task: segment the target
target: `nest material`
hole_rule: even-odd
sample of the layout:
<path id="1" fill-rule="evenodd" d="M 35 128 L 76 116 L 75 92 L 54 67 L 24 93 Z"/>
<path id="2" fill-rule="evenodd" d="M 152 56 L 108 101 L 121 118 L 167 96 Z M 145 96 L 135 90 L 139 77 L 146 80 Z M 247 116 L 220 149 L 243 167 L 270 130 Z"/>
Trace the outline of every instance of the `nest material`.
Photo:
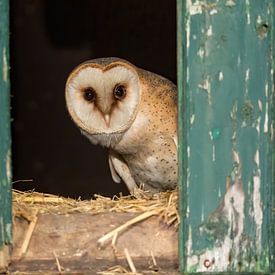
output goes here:
<path id="1" fill-rule="evenodd" d="M 31 191 L 25 192 L 13 190 L 13 216 L 22 216 L 30 221 L 32 220 L 32 217 L 39 213 L 69 214 L 72 213 L 88 213 L 95 214 L 107 212 L 126 213 L 137 213 L 149 216 L 144 213 L 154 213 L 151 215 L 158 215 L 165 223 L 179 225 L 178 200 L 177 191 L 159 193 L 150 197 L 142 191 L 139 198 L 134 198 L 131 196 L 115 196 L 112 198 L 106 197 L 99 195 L 94 195 L 94 198 L 90 200 L 77 200 L 69 198 L 60 197 L 55 195 L 48 194 Z"/>
<path id="2" fill-rule="evenodd" d="M 115 248 L 117 236 L 131 226 L 152 216 L 157 216 L 168 225 L 174 225 L 177 227 L 180 221 L 178 210 L 178 198 L 177 191 L 160 193 L 149 197 L 144 191 L 140 190 L 138 198 L 134 198 L 131 196 L 115 196 L 112 198 L 96 195 L 90 200 L 79 200 L 31 191 L 25 192 L 13 190 L 13 217 L 23 217 L 29 221 L 29 225 L 21 248 L 17 257 L 21 258 L 26 252 L 37 221 L 37 214 L 42 213 L 67 214 L 76 213 L 87 213 L 96 214 L 109 212 L 124 213 L 138 213 L 135 217 L 101 237 L 98 241 L 99 248 L 111 242 L 113 248 Z M 104 271 L 97 273 L 102 275 L 117 274 L 134 274 L 138 275 L 130 255 L 126 248 L 124 252 L 127 260 L 130 271 L 120 266 L 116 266 Z M 62 272 L 58 259 L 55 254 L 58 271 Z"/>

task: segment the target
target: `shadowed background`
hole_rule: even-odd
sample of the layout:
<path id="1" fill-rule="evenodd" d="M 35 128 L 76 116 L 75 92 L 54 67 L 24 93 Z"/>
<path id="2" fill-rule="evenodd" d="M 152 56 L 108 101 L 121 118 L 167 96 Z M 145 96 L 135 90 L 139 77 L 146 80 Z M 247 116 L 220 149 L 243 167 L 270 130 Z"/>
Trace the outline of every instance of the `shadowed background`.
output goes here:
<path id="1" fill-rule="evenodd" d="M 23 190 L 34 189 L 38 191 L 73 197 L 90 198 L 92 194 L 97 193 L 110 196 L 122 192 L 127 195 L 127 190 L 124 184 L 117 184 L 112 181 L 108 166 L 107 151 L 101 147 L 92 145 L 80 132 L 70 119 L 66 109 L 64 97 L 64 88 L 67 76 L 73 68 L 84 60 L 101 57 L 114 56 L 126 59 L 139 67 L 149 70 L 164 76 L 176 83 L 176 10 L 175 1 L 159 0 L 57 0 L 11 0 L 11 74 L 13 157 L 13 180 L 33 179 L 33 182 L 23 182 L 15 183 L 13 187 Z"/>

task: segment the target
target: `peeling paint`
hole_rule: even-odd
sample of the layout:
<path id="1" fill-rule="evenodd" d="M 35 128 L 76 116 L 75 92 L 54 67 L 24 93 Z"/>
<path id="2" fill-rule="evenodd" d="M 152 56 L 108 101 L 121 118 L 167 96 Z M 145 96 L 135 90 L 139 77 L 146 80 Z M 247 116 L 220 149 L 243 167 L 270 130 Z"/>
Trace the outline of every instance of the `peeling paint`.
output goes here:
<path id="1" fill-rule="evenodd" d="M 233 160 L 236 164 L 240 165 L 240 160 L 239 155 L 236 150 L 233 149 L 232 152 Z"/>
<path id="2" fill-rule="evenodd" d="M 213 29 L 211 28 L 213 28 L 211 24 L 207 30 L 206 34 L 209 38 L 210 37 L 213 35 Z"/>
<path id="3" fill-rule="evenodd" d="M 184 151 L 182 155 L 186 169 L 181 182 L 188 197 L 183 203 L 183 219 L 185 223 L 180 232 L 184 244 L 180 253 L 183 267 L 182 273 L 243 273 L 264 273 L 270 270 L 270 216 L 270 183 L 272 182 L 271 163 L 271 155 L 274 150 L 271 143 L 274 135 L 273 103 L 274 95 L 273 49 L 274 12 L 273 5 L 267 0 L 256 1 L 216 0 L 203 1 L 189 0 L 188 8 L 184 13 L 183 25 L 189 32 L 184 36 L 188 41 L 188 50 L 183 40 L 184 55 L 183 72 L 180 82 L 185 84 L 181 92 L 187 116 L 178 119 L 184 126 Z M 185 83 L 185 71 L 188 66 L 188 83 Z M 187 6 L 187 1 L 179 2 Z M 186 208 L 188 213 L 188 218 L 186 218 Z"/>
<path id="4" fill-rule="evenodd" d="M 259 98 L 258 100 L 258 106 L 260 111 L 262 112 L 262 102 Z"/>
<path id="5" fill-rule="evenodd" d="M 195 120 L 195 114 L 192 114 L 190 119 L 190 123 L 192 126 Z"/>
<path id="6" fill-rule="evenodd" d="M 214 163 L 216 159 L 215 152 L 215 145 L 213 145 L 212 148 L 212 160 Z"/>
<path id="7" fill-rule="evenodd" d="M 207 76 L 207 77 L 202 83 L 198 85 L 198 87 L 206 91 L 208 96 L 208 102 L 211 106 L 211 84 L 209 78 L 209 76 Z"/>
<path id="8" fill-rule="evenodd" d="M 3 80 L 4 82 L 8 82 L 8 68 L 7 55 L 6 48 L 3 48 L 3 70 L 2 68 L 3 72 Z"/>
<path id="9" fill-rule="evenodd" d="M 192 15 L 201 14 L 203 10 L 202 7 L 203 9 L 203 5 L 204 3 L 202 1 L 196 0 L 193 4 L 192 0 L 187 0 L 187 10 L 189 11 L 190 15 Z"/>
<path id="10" fill-rule="evenodd" d="M 259 116 L 256 121 L 256 124 L 255 127 L 257 131 L 259 137 L 260 134 L 260 128 L 261 116 Z"/>
<path id="11" fill-rule="evenodd" d="M 213 15 L 218 13 L 217 9 L 213 9 L 210 11 L 210 15 Z"/>
<path id="12" fill-rule="evenodd" d="M 227 0 L 226 2 L 226 6 L 232 7 L 236 5 L 235 1 L 231 0 Z"/>
<path id="13" fill-rule="evenodd" d="M 186 27 L 186 31 L 185 29 L 186 33 L 186 43 L 187 55 L 190 47 L 190 37 L 191 25 L 190 16 L 188 16 L 187 18 Z"/>
<path id="14" fill-rule="evenodd" d="M 261 172 L 259 166 L 260 168 L 259 150 L 257 149 L 254 157 L 254 161 L 257 167 L 255 173 L 253 177 L 253 213 L 254 219 L 256 226 L 256 236 L 255 240 L 256 248 L 261 251 L 262 228 L 263 214 L 262 209 L 261 194 L 260 190 L 261 184 Z"/>
<path id="15" fill-rule="evenodd" d="M 187 149 L 187 157 L 190 158 L 190 146 L 188 146 Z"/>
<path id="16" fill-rule="evenodd" d="M 266 104 L 265 113 L 264 128 L 264 133 L 267 133 L 268 131 L 268 127 L 269 129 L 268 124 L 269 119 L 268 116 L 269 107 L 268 100 L 268 85 L 266 82 L 265 88 Z"/>
<path id="17" fill-rule="evenodd" d="M 191 255 L 192 251 L 192 229 L 190 225 L 188 227 L 188 239 L 186 247 L 187 247 L 187 254 L 190 255 Z"/>
<path id="18" fill-rule="evenodd" d="M 223 72 L 221 70 L 219 73 L 219 81 L 222 81 L 224 78 Z"/>
<path id="19" fill-rule="evenodd" d="M 205 49 L 202 47 L 200 47 L 197 53 L 197 54 L 202 60 L 205 56 Z"/>
<path id="20" fill-rule="evenodd" d="M 191 173 L 190 172 L 190 168 L 185 169 L 187 170 L 187 180 L 186 183 L 188 189 L 189 186 L 190 179 Z M 189 155 L 190 155 L 190 154 L 189 153 Z"/>
<path id="21" fill-rule="evenodd" d="M 250 25 L 251 21 L 250 10 L 250 1 L 248 0 L 244 1 L 246 2 L 246 20 L 248 25 Z"/>
<path id="22" fill-rule="evenodd" d="M 250 79 L 250 69 L 248 68 L 245 73 L 245 94 L 246 98 L 248 95 L 248 83 Z"/>
<path id="23" fill-rule="evenodd" d="M 187 259 L 189 270 L 196 265 L 196 272 L 204 272 L 223 271 L 227 269 L 229 259 L 232 258 L 233 267 L 238 265 L 238 256 L 240 252 L 241 243 L 241 239 L 244 229 L 244 206 L 245 196 L 242 185 L 242 183 L 239 178 L 233 183 L 229 178 L 226 184 L 227 188 L 220 205 L 210 216 L 209 221 L 217 222 L 219 223 L 223 220 L 228 221 L 228 228 L 225 235 L 222 240 L 218 239 L 212 248 L 207 249 L 200 254 L 195 256 L 191 254 Z M 189 241 L 189 251 L 192 252 L 192 242 Z M 232 232 L 235 232 L 235 236 L 233 240 L 231 239 Z M 209 261 L 211 265 L 205 265 L 205 261 Z"/>
<path id="24" fill-rule="evenodd" d="M 11 172 L 12 171 L 11 166 L 11 153 L 10 149 L 9 149 L 6 156 L 6 172 L 7 178 L 9 183 L 10 182 L 12 177 Z"/>
<path id="25" fill-rule="evenodd" d="M 259 24 L 263 23 L 262 22 L 262 20 L 261 16 L 257 16 L 256 22 Z"/>
<path id="26" fill-rule="evenodd" d="M 203 222 L 205 218 L 204 210 L 204 206 L 202 206 L 201 213 L 201 222 Z"/>

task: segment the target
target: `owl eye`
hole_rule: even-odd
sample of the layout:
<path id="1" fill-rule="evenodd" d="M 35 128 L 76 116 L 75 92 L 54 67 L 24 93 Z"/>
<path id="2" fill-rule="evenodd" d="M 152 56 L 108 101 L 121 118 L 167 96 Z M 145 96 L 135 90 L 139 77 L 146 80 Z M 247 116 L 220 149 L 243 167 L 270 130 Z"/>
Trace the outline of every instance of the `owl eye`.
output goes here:
<path id="1" fill-rule="evenodd" d="M 87 101 L 91 102 L 95 100 L 96 96 L 96 95 L 95 91 L 91 88 L 90 87 L 85 89 L 84 88 L 83 95 L 84 99 Z"/>
<path id="2" fill-rule="evenodd" d="M 119 100 L 124 98 L 126 95 L 126 90 L 125 86 L 121 85 L 117 85 L 117 87 L 116 85 L 113 91 L 114 97 Z"/>

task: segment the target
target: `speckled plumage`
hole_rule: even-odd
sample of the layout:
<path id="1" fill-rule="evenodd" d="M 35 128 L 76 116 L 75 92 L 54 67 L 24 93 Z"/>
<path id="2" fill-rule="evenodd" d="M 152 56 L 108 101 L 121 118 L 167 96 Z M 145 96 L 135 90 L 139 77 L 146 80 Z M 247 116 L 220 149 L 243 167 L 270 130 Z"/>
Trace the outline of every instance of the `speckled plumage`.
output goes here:
<path id="1" fill-rule="evenodd" d="M 177 127 L 176 86 L 168 80 L 158 75 L 138 68 L 127 61 L 116 58 L 102 58 L 88 61 L 79 65 L 69 76 L 66 86 L 66 100 L 69 113 L 84 135 L 88 137 L 92 143 L 110 147 L 109 162 L 113 180 L 117 182 L 124 181 L 132 194 L 140 184 L 153 193 L 175 188 L 177 183 Z M 100 92 L 96 93 L 97 99 L 89 105 L 81 97 L 82 82 L 91 87 L 99 87 Z M 117 79 L 126 87 L 126 96 L 121 100 L 113 100 L 113 88 Z M 108 124 L 107 124 L 104 111 L 95 108 L 108 110 Z M 108 104 L 113 107 L 108 108 Z"/>

